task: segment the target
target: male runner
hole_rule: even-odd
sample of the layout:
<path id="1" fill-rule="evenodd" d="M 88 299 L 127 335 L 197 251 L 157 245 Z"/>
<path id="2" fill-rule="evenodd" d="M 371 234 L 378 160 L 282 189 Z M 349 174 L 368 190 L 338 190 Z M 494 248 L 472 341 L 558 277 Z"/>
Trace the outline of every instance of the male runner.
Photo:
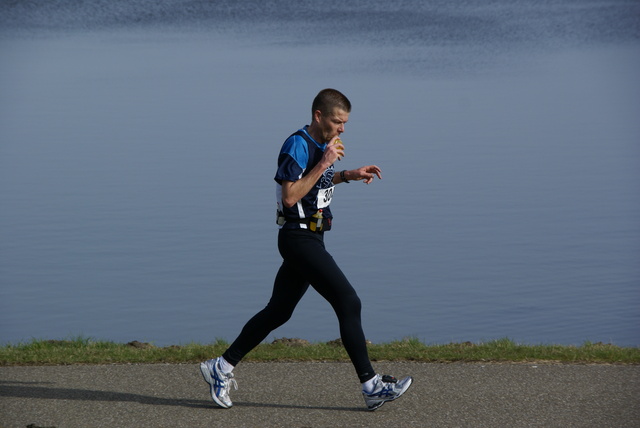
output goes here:
<path id="1" fill-rule="evenodd" d="M 316 96 L 312 104 L 312 122 L 286 139 L 278 156 L 278 169 L 275 176 L 277 198 L 278 246 L 283 262 L 275 278 L 272 296 L 267 306 L 247 322 L 240 334 L 222 356 L 201 363 L 200 368 L 206 382 L 210 384 L 211 396 L 215 403 L 224 408 L 233 406 L 228 394 L 231 386 L 238 389 L 232 371 L 245 355 L 266 338 L 269 333 L 289 320 L 296 306 L 310 285 L 331 304 L 338 318 L 341 338 L 362 385 L 362 391 L 367 409 L 373 410 L 401 396 L 411 385 L 413 378 L 407 377 L 399 381 L 391 376 L 377 374 L 371 365 L 361 324 L 361 302 L 356 292 L 325 247 L 324 233 L 330 230 L 333 218 L 330 207 L 336 184 L 362 180 L 368 185 L 376 176 L 381 179 L 381 169 L 373 164 L 352 170 L 335 171 L 334 163 L 344 156 L 344 146 L 339 138 L 344 131 L 351 109 L 351 103 L 342 93 L 333 89 L 324 89 Z"/>

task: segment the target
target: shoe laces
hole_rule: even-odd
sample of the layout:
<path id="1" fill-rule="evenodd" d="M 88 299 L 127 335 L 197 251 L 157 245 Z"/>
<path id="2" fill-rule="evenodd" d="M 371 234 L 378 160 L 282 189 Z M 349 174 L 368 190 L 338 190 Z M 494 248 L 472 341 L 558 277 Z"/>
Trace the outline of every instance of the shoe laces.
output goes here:
<path id="1" fill-rule="evenodd" d="M 389 375 L 385 375 L 379 377 L 374 388 L 372 392 L 367 395 L 381 397 L 390 396 L 395 393 L 395 387 L 398 380 L 394 377 Z"/>
<path id="2" fill-rule="evenodd" d="M 232 384 L 234 388 L 236 391 L 238 388 L 237 383 L 234 377 L 233 373 L 224 374 L 223 372 L 223 376 L 227 379 L 224 379 L 224 390 L 228 392 L 231 386 Z"/>

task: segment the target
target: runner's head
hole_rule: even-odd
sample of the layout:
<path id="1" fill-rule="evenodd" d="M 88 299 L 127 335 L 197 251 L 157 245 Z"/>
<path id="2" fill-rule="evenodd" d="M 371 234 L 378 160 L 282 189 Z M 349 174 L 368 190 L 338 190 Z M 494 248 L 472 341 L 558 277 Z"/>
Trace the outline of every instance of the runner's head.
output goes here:
<path id="1" fill-rule="evenodd" d="M 351 109 L 351 104 L 347 97 L 340 92 L 334 89 L 324 89 L 318 93 L 312 104 L 312 122 L 309 130 L 313 138 L 315 138 L 321 143 L 325 143 L 338 136 L 344 132 L 344 127 L 348 120 Z"/>

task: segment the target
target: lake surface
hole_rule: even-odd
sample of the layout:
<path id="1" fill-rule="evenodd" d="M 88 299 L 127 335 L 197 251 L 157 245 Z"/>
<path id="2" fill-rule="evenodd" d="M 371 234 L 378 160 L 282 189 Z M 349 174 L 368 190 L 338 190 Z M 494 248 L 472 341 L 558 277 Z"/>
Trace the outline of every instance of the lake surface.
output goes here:
<path id="1" fill-rule="evenodd" d="M 343 138 L 347 152 L 338 169 L 376 164 L 383 169 L 383 180 L 338 185 L 333 203 L 334 229 L 325 237 L 328 247 L 363 299 L 364 334 L 375 343 L 413 337 L 428 343 L 477 342 L 508 337 L 519 342 L 571 344 L 602 341 L 624 346 L 640 346 L 640 4 L 636 1 L 468 1 L 244 2 L 55 1 L 38 4 L 22 1 L 0 4 L 0 343 L 85 336 L 114 341 L 147 340 L 159 345 L 234 339 L 246 320 L 266 304 L 280 260 L 276 247 L 274 176 L 278 151 L 285 137 L 309 122 L 311 101 L 320 88 L 335 87 L 352 99 L 353 110 Z M 290 321 L 267 338 L 294 337 L 323 342 L 339 337 L 337 322 L 329 305 L 310 289 Z"/>

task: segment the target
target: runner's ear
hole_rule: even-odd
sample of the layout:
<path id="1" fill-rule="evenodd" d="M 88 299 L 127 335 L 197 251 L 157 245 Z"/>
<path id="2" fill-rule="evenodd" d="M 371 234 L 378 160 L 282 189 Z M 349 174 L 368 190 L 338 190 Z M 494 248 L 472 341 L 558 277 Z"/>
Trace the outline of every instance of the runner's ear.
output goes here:
<path id="1" fill-rule="evenodd" d="M 322 117 L 322 112 L 319 110 L 315 110 L 313 114 L 313 120 L 318 123 L 320 122 Z"/>

